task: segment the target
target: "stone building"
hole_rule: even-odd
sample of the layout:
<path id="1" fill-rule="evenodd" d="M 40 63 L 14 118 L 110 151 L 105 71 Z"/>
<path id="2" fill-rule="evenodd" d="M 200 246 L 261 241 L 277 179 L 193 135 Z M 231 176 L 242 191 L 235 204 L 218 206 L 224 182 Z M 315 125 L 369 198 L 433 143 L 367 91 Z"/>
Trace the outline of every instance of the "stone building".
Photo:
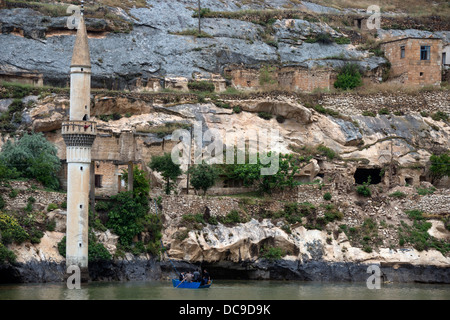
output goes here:
<path id="1" fill-rule="evenodd" d="M 37 86 L 43 86 L 43 74 L 36 71 L 23 70 L 11 65 L 7 65 L 3 64 L 4 65 L 0 65 L 0 82 L 12 82 L 30 85 Z"/>
<path id="2" fill-rule="evenodd" d="M 225 76 L 231 80 L 231 85 L 236 88 L 242 90 L 249 90 L 260 89 L 266 84 L 271 85 L 275 85 L 279 88 L 288 91 L 312 92 L 316 89 L 324 89 L 328 90 L 332 88 L 336 79 L 336 72 L 329 68 L 308 68 L 303 66 L 293 65 L 294 66 L 272 67 L 265 67 L 260 69 L 256 68 L 251 68 L 240 66 L 230 66 L 224 70 Z"/>
<path id="3" fill-rule="evenodd" d="M 316 89 L 323 89 L 330 90 L 333 86 L 336 79 L 336 74 L 331 68 L 319 68 L 311 69 L 303 67 L 294 66 L 290 67 L 289 66 L 278 69 L 277 76 L 278 84 L 282 89 L 290 91 L 312 92 Z"/>
<path id="4" fill-rule="evenodd" d="M 440 85 L 442 74 L 442 52 L 443 46 L 441 38 L 418 38 L 408 37 L 384 42 L 381 45 L 381 49 L 383 50 L 386 57 L 391 63 L 390 78 L 396 81 L 409 85 L 417 86 L 432 85 Z"/>

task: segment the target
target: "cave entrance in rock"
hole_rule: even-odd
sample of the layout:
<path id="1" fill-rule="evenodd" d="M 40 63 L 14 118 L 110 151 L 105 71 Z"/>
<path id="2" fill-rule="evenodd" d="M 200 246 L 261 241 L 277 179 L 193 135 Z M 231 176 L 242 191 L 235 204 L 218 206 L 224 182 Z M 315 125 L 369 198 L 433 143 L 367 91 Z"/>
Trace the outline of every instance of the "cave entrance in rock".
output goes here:
<path id="1" fill-rule="evenodd" d="M 371 184 L 377 184 L 381 183 L 382 179 L 380 175 L 381 171 L 381 168 L 357 168 L 354 175 L 355 183 L 358 184 L 362 184 L 368 181 L 369 175 L 371 179 Z"/>

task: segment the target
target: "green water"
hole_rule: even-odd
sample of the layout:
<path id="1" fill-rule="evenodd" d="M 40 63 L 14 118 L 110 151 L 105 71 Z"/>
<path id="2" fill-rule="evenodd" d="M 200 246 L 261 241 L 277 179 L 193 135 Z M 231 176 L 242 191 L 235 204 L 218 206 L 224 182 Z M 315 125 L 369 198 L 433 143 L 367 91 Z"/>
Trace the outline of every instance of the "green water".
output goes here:
<path id="1" fill-rule="evenodd" d="M 173 288 L 171 282 L 165 281 L 137 282 L 93 282 L 82 285 L 81 289 L 67 289 L 65 283 L 48 284 L 0 284 L 0 300 L 130 300 L 244 300 L 355 300 L 429 300 L 450 300 L 450 285 L 414 284 L 383 284 L 380 289 L 369 290 L 364 283 L 331 283 L 288 281 L 238 281 L 216 280 L 211 288 L 194 290 Z"/>

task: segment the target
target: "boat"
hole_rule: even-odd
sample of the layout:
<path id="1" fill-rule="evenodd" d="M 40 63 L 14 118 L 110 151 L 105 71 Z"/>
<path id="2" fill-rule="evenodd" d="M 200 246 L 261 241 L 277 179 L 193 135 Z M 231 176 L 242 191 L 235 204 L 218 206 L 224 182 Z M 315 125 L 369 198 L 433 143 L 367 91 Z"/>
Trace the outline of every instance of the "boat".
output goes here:
<path id="1" fill-rule="evenodd" d="M 208 288 L 211 286 L 212 282 L 212 280 L 210 280 L 207 284 L 201 285 L 201 282 L 188 282 L 184 281 L 184 282 L 177 279 L 172 279 L 173 287 L 176 288 L 180 288 L 197 289 Z"/>

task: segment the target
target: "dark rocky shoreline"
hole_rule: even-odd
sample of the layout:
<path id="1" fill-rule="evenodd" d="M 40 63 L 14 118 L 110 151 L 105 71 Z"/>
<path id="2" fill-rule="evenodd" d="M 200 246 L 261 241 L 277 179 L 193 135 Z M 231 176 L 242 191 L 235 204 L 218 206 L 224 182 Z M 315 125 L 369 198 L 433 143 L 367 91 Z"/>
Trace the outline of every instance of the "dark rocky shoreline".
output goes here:
<path id="1" fill-rule="evenodd" d="M 280 260 L 272 262 L 267 260 L 261 260 L 254 262 L 245 262 L 239 263 L 225 262 L 197 264 L 193 264 L 182 261 L 176 261 L 172 263 L 168 261 L 159 261 L 154 258 L 135 258 L 131 260 L 121 259 L 105 262 L 91 262 L 89 269 L 90 281 L 139 281 L 167 279 L 177 277 L 177 272 L 190 271 L 200 268 L 207 269 L 215 279 L 256 280 L 283 280 L 306 281 L 343 282 L 366 282 L 370 275 L 367 271 L 370 265 L 374 265 L 380 268 L 382 282 L 395 283 L 413 283 L 450 284 L 450 266 L 444 267 L 429 265 L 414 265 L 407 263 L 377 263 L 373 264 L 349 262 L 339 262 L 311 261 L 303 263 L 291 260 Z M 62 282 L 67 279 L 65 263 L 43 262 L 32 262 L 5 265 L 0 265 L 0 283 L 35 283 Z"/>

